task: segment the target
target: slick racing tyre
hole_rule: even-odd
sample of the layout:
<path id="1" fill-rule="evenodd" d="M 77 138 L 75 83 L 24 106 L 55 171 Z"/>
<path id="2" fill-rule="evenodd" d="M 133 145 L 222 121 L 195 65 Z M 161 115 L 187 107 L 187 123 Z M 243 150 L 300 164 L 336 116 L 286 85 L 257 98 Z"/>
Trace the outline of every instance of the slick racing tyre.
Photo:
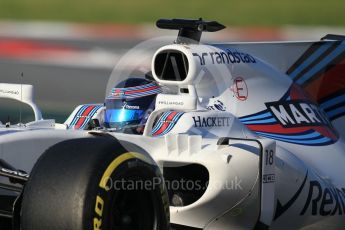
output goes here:
<path id="1" fill-rule="evenodd" d="M 21 229 L 25 230 L 70 229 L 77 229 L 84 230 L 88 229 L 151 230 L 164 230 L 169 228 L 169 211 L 168 199 L 164 187 L 164 182 L 158 168 L 151 158 L 142 153 L 129 152 L 117 141 L 113 138 L 99 137 L 69 140 L 59 143 L 46 151 L 38 160 L 31 173 L 29 180 L 24 189 L 21 214 Z"/>

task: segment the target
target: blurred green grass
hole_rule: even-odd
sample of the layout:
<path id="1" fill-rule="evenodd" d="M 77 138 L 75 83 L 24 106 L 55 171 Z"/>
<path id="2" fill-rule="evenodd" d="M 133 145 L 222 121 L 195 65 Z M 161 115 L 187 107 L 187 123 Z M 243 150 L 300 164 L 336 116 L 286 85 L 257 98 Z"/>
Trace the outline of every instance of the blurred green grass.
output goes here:
<path id="1" fill-rule="evenodd" d="M 345 26 L 345 0 L 244 0 L 240 1 L 230 0 L 215 0 L 211 1 L 195 0 L 176 0 L 172 1 L 156 0 L 135 1 L 127 0 L 101 0 L 97 1 L 93 0 L 0 0 L 0 19 L 35 20 L 67 21 L 105 23 L 128 23 L 132 24 L 141 23 L 150 23 L 159 18 L 197 18 L 201 17 L 208 19 L 217 20 L 227 25 L 242 26 L 265 26 L 292 25 L 320 25 Z"/>

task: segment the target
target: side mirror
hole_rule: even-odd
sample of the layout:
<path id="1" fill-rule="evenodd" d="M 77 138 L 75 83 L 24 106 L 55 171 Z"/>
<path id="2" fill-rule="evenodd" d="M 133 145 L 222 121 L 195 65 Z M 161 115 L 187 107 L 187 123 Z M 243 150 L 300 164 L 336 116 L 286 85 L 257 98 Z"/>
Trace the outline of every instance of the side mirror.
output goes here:
<path id="1" fill-rule="evenodd" d="M 34 90 L 32 85 L 22 84 L 16 84 L 0 83 L 0 98 L 7 98 L 16 100 L 26 104 L 30 106 L 32 109 L 34 113 L 35 117 L 35 121 L 42 120 L 42 114 L 38 107 L 34 102 L 33 100 Z"/>

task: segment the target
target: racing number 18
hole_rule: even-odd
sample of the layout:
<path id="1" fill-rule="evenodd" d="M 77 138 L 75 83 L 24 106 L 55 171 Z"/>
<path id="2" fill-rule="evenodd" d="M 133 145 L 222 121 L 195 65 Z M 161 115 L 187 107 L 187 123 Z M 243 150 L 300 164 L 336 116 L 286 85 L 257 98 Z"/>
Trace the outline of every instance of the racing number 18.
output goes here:
<path id="1" fill-rule="evenodd" d="M 265 163 L 267 165 L 272 165 L 273 163 L 273 152 L 274 154 L 273 150 L 270 150 L 266 149 L 266 155 L 265 160 L 266 158 Z"/>

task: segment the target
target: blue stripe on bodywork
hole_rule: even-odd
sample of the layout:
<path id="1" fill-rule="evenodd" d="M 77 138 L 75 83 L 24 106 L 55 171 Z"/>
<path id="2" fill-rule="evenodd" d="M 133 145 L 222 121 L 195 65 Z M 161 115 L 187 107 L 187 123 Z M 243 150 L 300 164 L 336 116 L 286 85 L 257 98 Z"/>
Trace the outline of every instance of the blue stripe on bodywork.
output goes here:
<path id="1" fill-rule="evenodd" d="M 272 116 L 271 112 L 268 112 L 261 114 L 248 117 L 238 119 L 242 122 L 254 120 L 260 120 L 258 119 L 268 118 L 272 117 Z"/>
<path id="2" fill-rule="evenodd" d="M 79 129 L 84 129 L 85 127 L 94 115 L 102 106 L 95 106 L 91 111 L 87 117 L 84 121 L 82 125 L 81 125 Z"/>
<path id="3" fill-rule="evenodd" d="M 163 123 L 162 121 L 163 121 L 172 113 L 170 112 L 165 112 L 157 122 L 156 126 L 154 128 L 151 132 L 152 134 L 155 133 L 162 127 Z"/>
<path id="4" fill-rule="evenodd" d="M 345 41 L 343 41 L 332 53 L 325 58 L 317 65 L 310 70 L 300 78 L 297 81 L 298 84 L 302 84 L 307 81 L 312 77 L 319 71 L 327 65 L 332 61 L 339 55 L 343 52 L 345 51 Z"/>
<path id="5" fill-rule="evenodd" d="M 302 71 L 313 62 L 322 55 L 325 51 L 331 47 L 332 43 L 328 43 L 321 45 L 317 51 L 310 56 L 299 66 L 291 73 L 289 74 L 293 79 Z"/>
<path id="6" fill-rule="evenodd" d="M 247 125 L 252 124 L 266 124 L 271 123 L 275 123 L 278 121 L 274 118 L 269 118 L 271 119 L 258 120 L 252 121 L 242 122 Z"/>
<path id="7" fill-rule="evenodd" d="M 344 111 L 345 113 L 345 105 L 344 105 L 340 107 L 330 111 L 326 112 L 327 116 L 331 118 L 338 115 L 339 114 L 343 113 Z"/>
<path id="8" fill-rule="evenodd" d="M 88 105 L 83 105 L 78 111 L 74 117 L 72 121 L 69 125 L 70 126 L 74 126 L 77 121 L 79 116 L 84 112 Z"/>
<path id="9" fill-rule="evenodd" d="M 259 135 L 268 135 L 272 137 L 282 138 L 292 140 L 309 139 L 314 139 L 318 137 L 323 137 L 317 132 L 312 132 L 307 134 L 297 135 L 299 134 L 291 135 L 283 135 L 270 133 L 260 132 L 255 132 Z"/>
<path id="10" fill-rule="evenodd" d="M 331 138 L 319 136 L 323 138 L 318 139 L 306 140 L 294 140 L 283 138 L 274 137 L 266 134 L 261 134 L 259 135 L 268 138 L 277 140 L 290 143 L 306 145 L 315 146 L 324 145 L 329 144 L 334 142 L 330 139 Z"/>
<path id="11" fill-rule="evenodd" d="M 322 109 L 326 109 L 333 106 L 341 103 L 345 101 L 345 94 L 341 95 L 337 97 L 330 99 L 320 104 L 320 106 Z"/>

